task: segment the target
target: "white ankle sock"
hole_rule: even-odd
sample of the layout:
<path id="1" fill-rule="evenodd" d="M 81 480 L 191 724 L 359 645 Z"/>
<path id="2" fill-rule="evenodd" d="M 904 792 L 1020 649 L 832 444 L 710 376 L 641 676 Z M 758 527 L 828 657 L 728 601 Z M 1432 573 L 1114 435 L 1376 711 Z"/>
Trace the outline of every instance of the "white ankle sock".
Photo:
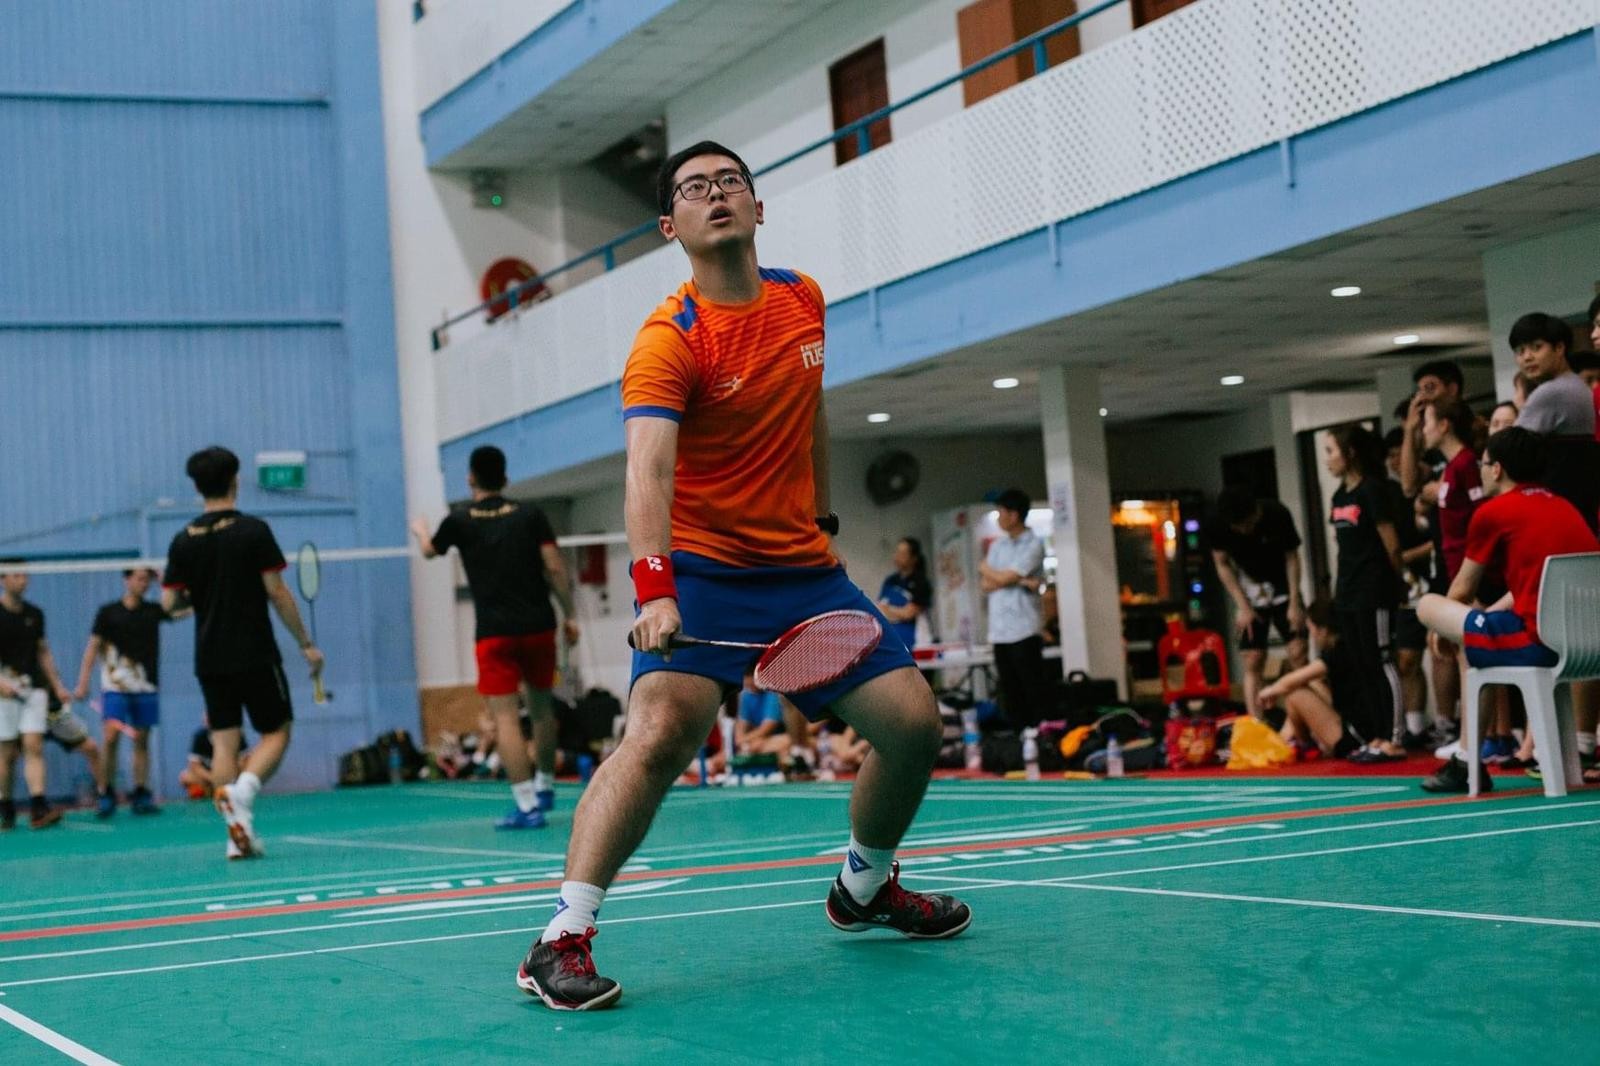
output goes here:
<path id="1" fill-rule="evenodd" d="M 1596 753 L 1596 732 L 1576 732 L 1576 742 L 1578 750 L 1581 754 L 1592 755 Z"/>
<path id="2" fill-rule="evenodd" d="M 1419 734 L 1424 732 L 1426 728 L 1426 722 L 1425 715 L 1421 712 L 1411 712 L 1409 711 L 1405 713 L 1405 721 L 1407 731 L 1413 734 Z"/>
<path id="3" fill-rule="evenodd" d="M 536 788 L 533 779 L 512 783 L 511 790 L 518 809 L 525 813 L 533 811 L 537 808 Z"/>
<path id="4" fill-rule="evenodd" d="M 869 903 L 889 877 L 895 849 L 876 849 L 863 846 L 852 834 L 840 876 L 842 883 L 851 896 L 860 904 Z"/>
<path id="5" fill-rule="evenodd" d="M 549 790 L 553 788 L 553 779 L 552 775 L 541 771 L 536 771 L 533 778 L 533 786 L 536 792 Z"/>
<path id="6" fill-rule="evenodd" d="M 239 801 L 247 805 L 251 804 L 260 790 L 261 782 L 258 776 L 252 772 L 247 771 L 240 774 L 234 783 L 234 794 Z"/>
<path id="7" fill-rule="evenodd" d="M 555 912 L 540 938 L 541 942 L 549 942 L 569 933 L 582 933 L 595 926 L 598 912 L 606 894 L 606 890 L 594 885 L 576 881 L 563 881 Z"/>

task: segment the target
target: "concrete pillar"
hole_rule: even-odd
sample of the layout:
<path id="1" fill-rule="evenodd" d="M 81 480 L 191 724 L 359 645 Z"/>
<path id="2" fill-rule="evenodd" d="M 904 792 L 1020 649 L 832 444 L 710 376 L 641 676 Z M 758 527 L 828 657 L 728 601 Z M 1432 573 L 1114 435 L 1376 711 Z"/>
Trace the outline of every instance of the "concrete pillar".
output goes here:
<path id="1" fill-rule="evenodd" d="M 1409 401 L 1415 393 L 1415 386 L 1412 378 L 1414 367 L 1408 363 L 1381 367 L 1375 376 L 1380 422 L 1383 433 L 1387 433 L 1390 429 L 1404 423 L 1393 418 L 1397 405 L 1402 401 Z"/>
<path id="2" fill-rule="evenodd" d="M 1116 678 L 1120 690 L 1126 695 L 1126 673 L 1111 518 L 1111 500 L 1098 371 L 1092 368 L 1049 367 L 1040 372 L 1039 388 L 1049 502 L 1053 511 L 1063 672 L 1080 669 L 1097 678 Z"/>
<path id="3" fill-rule="evenodd" d="M 1521 315 L 1538 310 L 1564 318 L 1581 317 L 1600 288 L 1600 222 L 1593 222 L 1491 250 L 1484 255 L 1485 290 L 1498 399 L 1512 398 L 1512 379 L 1517 369 L 1507 338 L 1512 325 Z M 1575 349 L 1589 349 L 1586 327 L 1575 335 Z"/>

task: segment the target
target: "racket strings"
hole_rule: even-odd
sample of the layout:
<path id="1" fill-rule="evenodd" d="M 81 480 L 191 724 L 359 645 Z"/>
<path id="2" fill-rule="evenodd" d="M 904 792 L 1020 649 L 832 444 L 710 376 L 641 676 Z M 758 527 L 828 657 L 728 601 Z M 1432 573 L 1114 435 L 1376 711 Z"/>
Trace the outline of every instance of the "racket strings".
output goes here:
<path id="1" fill-rule="evenodd" d="M 820 687 L 842 678 L 868 657 L 881 641 L 883 629 L 873 616 L 859 611 L 843 611 L 821 616 L 792 630 L 779 639 L 757 664 L 754 679 L 759 687 L 782 692 L 798 692 Z"/>

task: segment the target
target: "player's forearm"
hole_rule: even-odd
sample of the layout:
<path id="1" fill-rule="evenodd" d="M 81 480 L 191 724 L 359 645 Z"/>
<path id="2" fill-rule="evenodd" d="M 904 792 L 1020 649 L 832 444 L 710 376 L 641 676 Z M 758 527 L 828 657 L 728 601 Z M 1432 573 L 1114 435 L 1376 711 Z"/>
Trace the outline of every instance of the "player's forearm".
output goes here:
<path id="1" fill-rule="evenodd" d="M 66 689 L 59 674 L 52 652 L 47 644 L 41 641 L 38 659 L 42 673 L 53 688 L 60 689 Z"/>
<path id="2" fill-rule="evenodd" d="M 1238 580 L 1230 558 L 1222 553 L 1214 553 L 1214 560 L 1219 579 L 1240 612 L 1252 609 Z"/>
<path id="3" fill-rule="evenodd" d="M 1290 604 L 1295 607 L 1303 607 L 1302 573 L 1300 556 L 1298 550 L 1287 553 L 1288 596 Z"/>
<path id="4" fill-rule="evenodd" d="M 1327 671 L 1326 664 L 1319 659 L 1282 677 L 1272 686 L 1282 692 L 1294 691 L 1325 678 Z"/>
<path id="5" fill-rule="evenodd" d="M 571 619 L 576 615 L 571 576 L 557 549 L 544 556 L 551 591 L 560 606 L 564 617 Z"/>
<path id="6" fill-rule="evenodd" d="M 76 687 L 78 691 L 86 690 L 89 684 L 93 666 L 99 655 L 97 639 L 92 637 L 86 647 L 82 661 Z"/>
<path id="7" fill-rule="evenodd" d="M 825 410 L 820 399 L 813 427 L 812 460 L 814 487 L 814 512 L 816 516 L 826 516 L 831 512 L 830 461 L 828 442 L 828 424 Z"/>
<path id="8" fill-rule="evenodd" d="M 303 623 L 292 593 L 282 584 L 268 595 L 276 612 L 299 646 L 303 648 L 310 646 L 312 641 Z"/>

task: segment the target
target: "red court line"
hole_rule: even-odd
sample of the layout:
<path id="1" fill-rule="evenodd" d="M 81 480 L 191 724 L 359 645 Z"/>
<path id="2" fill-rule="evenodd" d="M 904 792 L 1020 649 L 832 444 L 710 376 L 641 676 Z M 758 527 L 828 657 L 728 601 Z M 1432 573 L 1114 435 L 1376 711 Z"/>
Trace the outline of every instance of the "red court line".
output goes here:
<path id="1" fill-rule="evenodd" d="M 320 901 L 21 930 L 0 933 L 0 943 L 206 923 L 251 918 L 479 897 L 561 887 L 558 879 L 360 898 Z M 1499 792 L 1475 798 L 1460 796 L 1418 798 L 1367 804 L 1258 813 L 1125 828 L 908 849 L 901 852 L 904 857 L 978 852 L 1044 845 L 1083 842 L 1156 833 L 1166 833 L 1333 816 L 1362 814 L 1464 803 L 1483 803 L 1541 793 L 1540 789 L 1529 788 Z M 618 882 L 775 870 L 839 864 L 838 856 L 822 855 L 640 872 L 619 875 Z"/>

